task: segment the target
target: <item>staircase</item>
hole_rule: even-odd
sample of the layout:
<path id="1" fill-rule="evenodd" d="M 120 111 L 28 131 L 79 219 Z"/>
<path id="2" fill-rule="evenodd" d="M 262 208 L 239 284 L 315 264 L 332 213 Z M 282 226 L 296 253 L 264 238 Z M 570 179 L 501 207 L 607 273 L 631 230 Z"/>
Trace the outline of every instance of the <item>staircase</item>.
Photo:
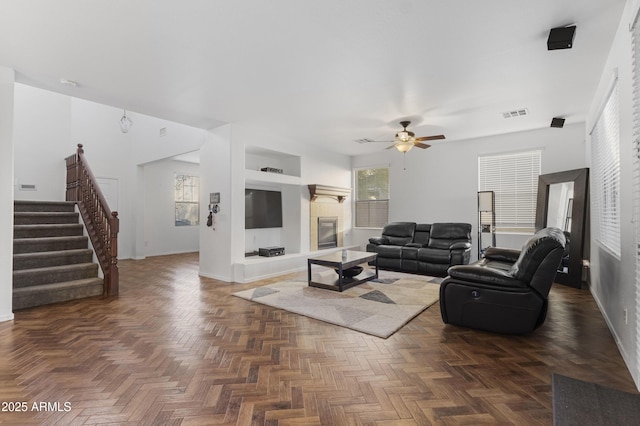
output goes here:
<path id="1" fill-rule="evenodd" d="M 102 295 L 104 290 L 103 279 L 98 277 L 98 265 L 93 262 L 93 252 L 88 246 L 88 237 L 83 235 L 83 226 L 79 221 L 79 215 L 75 210 L 73 202 L 14 201 L 14 245 L 13 268 L 13 309 L 15 310 L 87 297 Z"/>

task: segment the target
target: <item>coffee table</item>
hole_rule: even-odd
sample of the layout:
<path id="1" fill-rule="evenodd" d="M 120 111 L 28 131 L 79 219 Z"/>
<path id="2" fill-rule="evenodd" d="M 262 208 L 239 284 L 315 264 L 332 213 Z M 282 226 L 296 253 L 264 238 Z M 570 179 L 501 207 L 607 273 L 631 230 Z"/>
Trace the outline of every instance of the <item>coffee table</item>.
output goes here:
<path id="1" fill-rule="evenodd" d="M 343 292 L 342 291 L 362 283 L 368 281 L 378 278 L 378 266 L 376 253 L 348 250 L 344 250 L 308 259 L 308 286 Z M 346 269 L 366 263 L 374 261 L 375 271 L 366 268 L 359 274 L 353 277 L 344 277 L 343 273 Z M 337 271 L 336 276 L 314 276 L 312 280 L 312 265 L 318 265 L 331 268 Z"/>

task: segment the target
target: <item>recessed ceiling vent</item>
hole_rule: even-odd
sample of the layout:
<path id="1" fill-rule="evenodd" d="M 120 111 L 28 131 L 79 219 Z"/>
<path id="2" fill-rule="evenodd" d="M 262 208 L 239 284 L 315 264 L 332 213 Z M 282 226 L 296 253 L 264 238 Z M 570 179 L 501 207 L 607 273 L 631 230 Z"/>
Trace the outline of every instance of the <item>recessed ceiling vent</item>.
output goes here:
<path id="1" fill-rule="evenodd" d="M 526 108 L 522 109 L 507 112 L 503 112 L 502 114 L 505 119 L 517 117 L 524 116 L 528 115 L 528 111 Z"/>

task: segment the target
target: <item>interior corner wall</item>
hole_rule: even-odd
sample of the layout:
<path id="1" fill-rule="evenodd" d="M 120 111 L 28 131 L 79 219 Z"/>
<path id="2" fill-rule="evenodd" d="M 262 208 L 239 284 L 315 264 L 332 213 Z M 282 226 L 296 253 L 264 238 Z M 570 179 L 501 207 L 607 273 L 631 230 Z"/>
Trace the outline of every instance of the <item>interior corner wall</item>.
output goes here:
<path id="1" fill-rule="evenodd" d="M 633 163 L 632 116 L 633 112 L 632 97 L 632 53 L 630 25 L 634 20 L 638 5 L 638 1 L 628 1 L 622 17 L 589 112 L 586 128 L 586 137 L 590 146 L 590 132 L 598 118 L 616 73 L 618 77 L 620 132 L 620 219 L 621 257 L 615 256 L 597 240 L 597 228 L 599 217 L 595 214 L 591 215 L 590 267 L 591 279 L 590 290 L 600 308 L 639 390 L 640 388 L 640 304 L 640 290 L 636 282 L 636 227 L 640 225 L 633 223 L 634 200 Z M 590 199 L 594 199 L 594 186 L 590 185 Z M 626 309 L 627 315 L 626 323 L 624 313 Z"/>
<path id="2" fill-rule="evenodd" d="M 206 226 L 208 211 L 205 207 L 201 209 L 200 228 L 200 256 L 199 275 L 228 282 L 232 282 L 232 258 L 231 254 L 232 240 L 232 221 L 231 168 L 231 124 L 208 131 L 200 151 L 200 193 L 203 207 L 208 205 L 209 193 L 220 192 L 220 212 L 214 215 L 212 228 Z"/>
<path id="3" fill-rule="evenodd" d="M 175 226 L 175 174 L 178 173 L 193 176 L 200 176 L 200 168 L 198 164 L 172 160 L 161 160 L 144 166 L 145 183 L 144 188 L 145 199 L 144 220 L 144 256 L 152 256 L 192 252 L 197 252 L 199 248 L 199 226 Z M 200 209 L 205 210 L 208 203 L 208 198 L 200 203 Z M 200 212 L 201 221 L 204 212 Z"/>
<path id="4" fill-rule="evenodd" d="M 206 131 L 201 129 L 133 112 L 126 111 L 134 123 L 129 132 L 134 138 L 132 142 L 132 152 L 133 162 L 138 165 L 145 164 L 182 154 L 199 150 L 205 140 Z M 118 115 L 121 116 L 123 110 L 118 110 Z"/>
<path id="5" fill-rule="evenodd" d="M 0 67 L 0 322 L 13 319 L 12 302 L 13 280 L 12 276 L 13 266 L 13 210 L 14 190 L 13 186 L 14 178 L 14 144 L 13 140 L 14 120 L 14 87 L 15 73 L 13 69 Z"/>
<path id="6" fill-rule="evenodd" d="M 382 151 L 365 156 L 354 157 L 352 162 L 353 168 L 357 168 L 390 165 L 390 221 L 412 221 L 420 223 L 449 222 L 471 223 L 472 227 L 472 259 L 477 258 L 477 216 L 478 156 L 530 150 L 541 150 L 541 165 L 543 174 L 586 167 L 584 123 L 567 124 L 563 129 L 545 128 L 466 140 L 435 143 L 427 150 L 412 150 L 404 155 L 396 151 Z M 497 246 L 519 249 L 530 236 L 526 234 L 502 234 L 497 235 Z M 354 229 L 354 243 L 365 249 L 369 237 L 380 236 L 380 229 Z"/>

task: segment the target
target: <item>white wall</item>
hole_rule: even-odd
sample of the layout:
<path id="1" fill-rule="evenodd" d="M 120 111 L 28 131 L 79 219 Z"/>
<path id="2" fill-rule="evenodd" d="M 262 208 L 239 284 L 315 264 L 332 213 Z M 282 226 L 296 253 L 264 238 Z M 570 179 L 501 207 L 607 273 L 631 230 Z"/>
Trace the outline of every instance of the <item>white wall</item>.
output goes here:
<path id="1" fill-rule="evenodd" d="M 638 341 L 640 315 L 638 306 L 640 293 L 635 280 L 635 255 L 636 251 L 635 228 L 633 221 L 633 183 L 632 108 L 631 95 L 633 91 L 631 80 L 632 67 L 631 56 L 631 34 L 628 26 L 634 19 L 638 1 L 628 1 L 624 12 L 589 113 L 586 129 L 588 135 L 598 117 L 614 75 L 617 69 L 620 101 L 619 107 L 620 119 L 620 165 L 621 181 L 620 194 L 621 254 L 620 258 L 613 255 L 598 242 L 595 229 L 598 219 L 596 215 L 591 215 L 591 291 L 599 306 L 614 336 L 623 357 L 640 390 L 640 345 Z M 624 310 L 627 310 L 628 320 L 624 322 Z"/>
<path id="2" fill-rule="evenodd" d="M 14 128 L 15 147 L 14 152 L 15 178 L 18 184 L 36 185 L 37 191 L 20 191 L 17 187 L 15 193 L 15 200 L 54 200 L 63 201 L 65 196 L 66 172 L 64 159 L 75 152 L 77 141 L 71 140 L 71 98 L 69 97 L 19 84 L 15 84 L 15 105 Z"/>
<path id="3" fill-rule="evenodd" d="M 541 160 L 541 170 L 543 174 L 586 167 L 584 135 L 584 123 L 567 124 L 563 129 L 549 128 L 453 142 L 440 142 L 425 150 L 413 149 L 404 157 L 400 152 L 383 150 L 367 156 L 353 158 L 353 168 L 386 165 L 390 165 L 390 221 L 414 221 L 420 223 L 449 222 L 461 222 L 473 224 L 472 236 L 473 240 L 472 258 L 477 258 L 477 202 L 478 180 L 478 156 L 538 149 L 542 151 Z M 498 246 L 520 248 L 529 235 L 509 234 L 499 234 L 496 241 Z M 380 236 L 380 229 L 355 229 L 353 242 L 364 248 L 370 236 Z"/>
<path id="4" fill-rule="evenodd" d="M 239 221 L 233 219 L 240 214 L 234 212 L 231 190 L 231 125 L 226 125 L 208 132 L 205 142 L 200 151 L 201 200 L 208 200 L 210 193 L 220 192 L 220 212 L 214 215 L 214 222 L 212 227 L 206 227 L 207 209 L 202 209 L 201 214 L 200 237 L 200 256 L 199 275 L 229 282 L 233 281 L 232 276 L 232 253 L 234 245 L 233 239 L 244 239 L 244 236 L 232 235 L 232 225 Z M 244 189 L 240 198 L 244 201 Z M 242 223 L 244 226 L 244 215 L 242 215 Z"/>
<path id="5" fill-rule="evenodd" d="M 175 226 L 175 174 L 178 173 L 193 176 L 200 176 L 200 168 L 198 164 L 172 160 L 161 160 L 144 166 L 145 177 L 144 194 L 145 203 L 144 216 L 144 248 L 145 256 L 151 256 L 191 252 L 199 251 L 199 226 Z M 201 202 L 201 221 L 208 202 L 208 198 Z"/>
<path id="6" fill-rule="evenodd" d="M 0 322 L 13 319 L 12 306 L 13 239 L 13 211 L 14 151 L 13 133 L 14 125 L 14 85 L 15 73 L 11 68 L 0 67 Z"/>

